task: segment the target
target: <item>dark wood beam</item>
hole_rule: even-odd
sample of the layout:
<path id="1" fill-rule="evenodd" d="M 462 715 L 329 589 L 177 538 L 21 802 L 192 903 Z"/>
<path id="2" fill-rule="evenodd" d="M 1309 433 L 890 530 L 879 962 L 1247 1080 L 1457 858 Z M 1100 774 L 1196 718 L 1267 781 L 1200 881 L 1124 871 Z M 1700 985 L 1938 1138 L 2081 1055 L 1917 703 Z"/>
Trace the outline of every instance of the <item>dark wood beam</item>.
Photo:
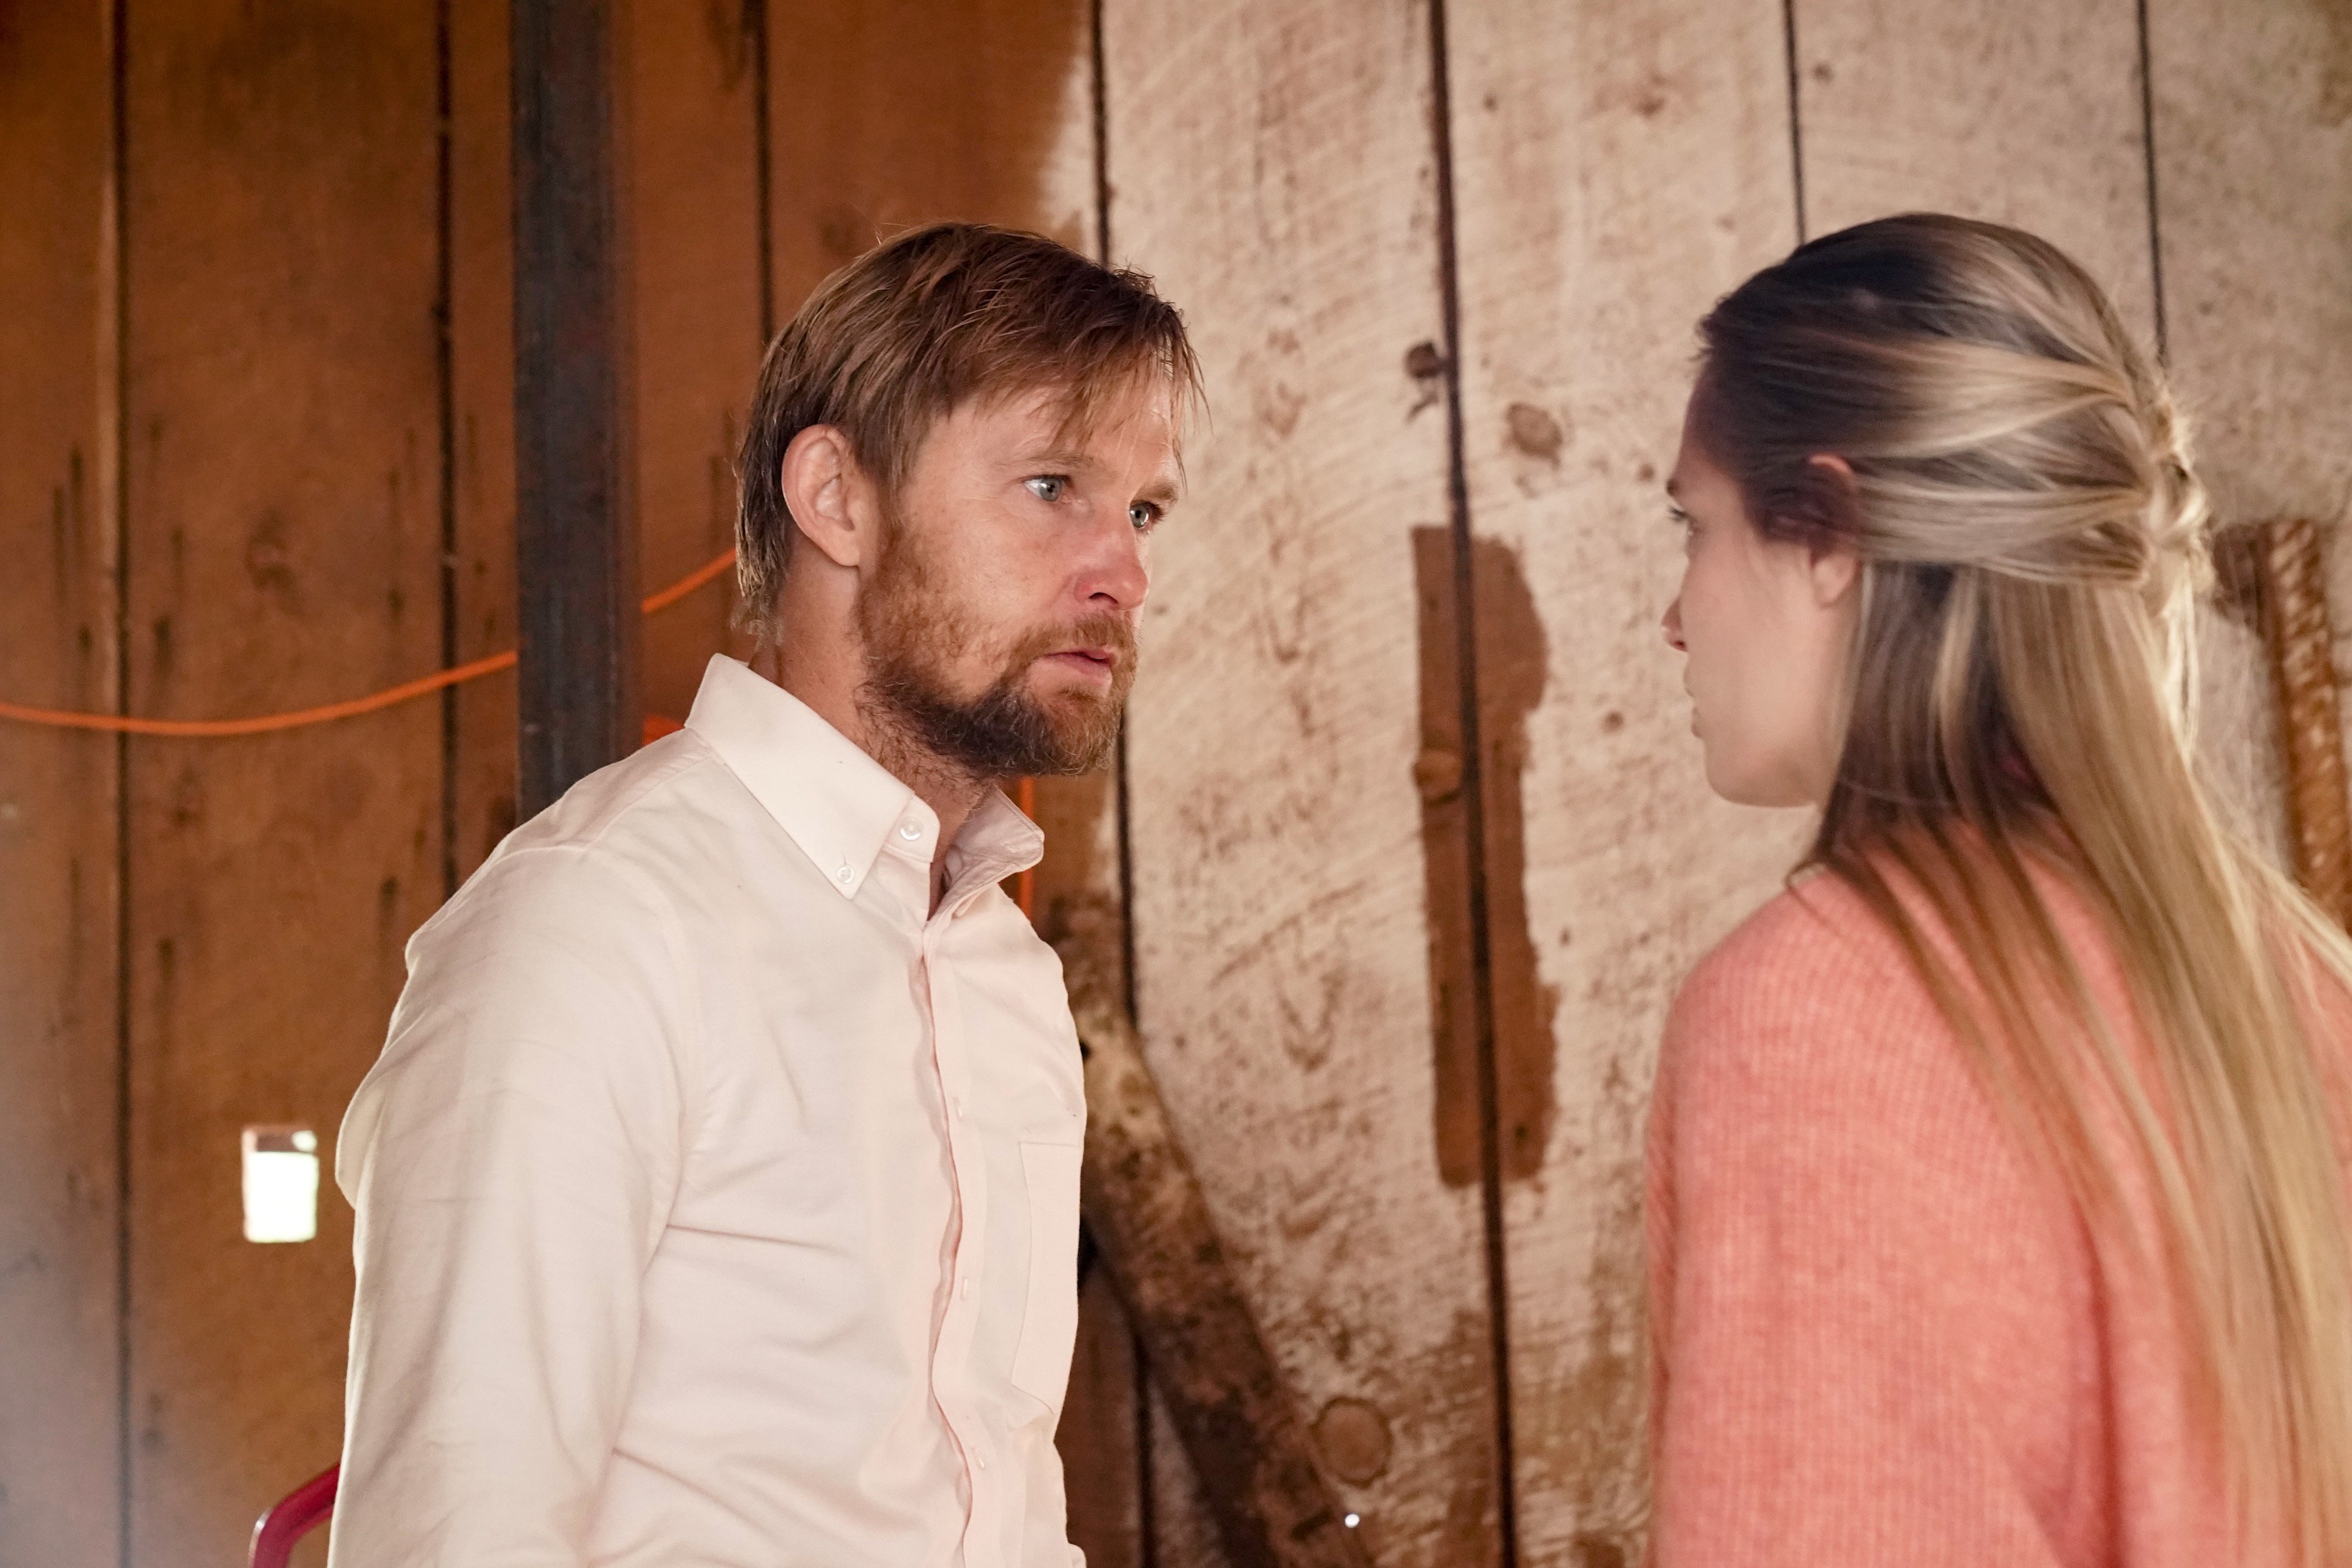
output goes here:
<path id="1" fill-rule="evenodd" d="M 626 753 L 638 741 L 636 549 L 630 491 L 614 156 L 614 11 L 609 0 L 512 0 L 513 225 L 520 814 L 529 817 L 583 775 Z"/>

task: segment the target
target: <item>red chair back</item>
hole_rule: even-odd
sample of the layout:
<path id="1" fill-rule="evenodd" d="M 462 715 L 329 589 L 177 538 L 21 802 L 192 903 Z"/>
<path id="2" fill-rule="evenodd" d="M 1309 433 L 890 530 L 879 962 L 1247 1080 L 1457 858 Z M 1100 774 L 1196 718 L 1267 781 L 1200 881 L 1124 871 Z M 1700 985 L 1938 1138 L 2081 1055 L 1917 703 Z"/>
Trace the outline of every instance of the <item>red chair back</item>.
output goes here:
<path id="1" fill-rule="evenodd" d="M 250 1568 L 286 1568 L 295 1542 L 328 1519 L 333 1508 L 339 1477 L 339 1465 L 320 1473 L 266 1511 L 256 1523 L 249 1556 Z"/>

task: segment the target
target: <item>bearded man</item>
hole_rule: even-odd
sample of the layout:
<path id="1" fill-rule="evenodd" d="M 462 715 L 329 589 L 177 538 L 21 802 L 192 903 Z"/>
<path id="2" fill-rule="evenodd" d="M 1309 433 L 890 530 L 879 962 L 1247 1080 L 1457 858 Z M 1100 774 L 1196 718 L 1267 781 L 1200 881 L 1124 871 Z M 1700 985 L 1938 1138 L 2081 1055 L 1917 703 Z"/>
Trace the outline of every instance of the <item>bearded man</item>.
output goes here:
<path id="1" fill-rule="evenodd" d="M 1179 432 L 1198 382 L 1180 318 L 1139 275 L 1105 269 L 1044 238 L 968 225 L 908 233 L 829 279 L 769 351 L 741 458 L 740 587 L 761 648 L 751 665 L 713 658 L 685 729 L 591 776 L 512 836 L 415 938 L 387 1046 L 346 1116 L 336 1174 L 357 1210 L 358 1277 L 341 1485 L 330 1546 L 337 1568 L 443 1563 L 1071 1568 L 1055 1433 L 1073 1344 L 1082 1093 L 1078 1048 L 1056 962 L 998 884 L 1039 859 L 1042 836 L 997 788 L 1009 775 L 1082 772 L 1105 757 L 1131 680 L 1151 531 L 1177 499 Z"/>

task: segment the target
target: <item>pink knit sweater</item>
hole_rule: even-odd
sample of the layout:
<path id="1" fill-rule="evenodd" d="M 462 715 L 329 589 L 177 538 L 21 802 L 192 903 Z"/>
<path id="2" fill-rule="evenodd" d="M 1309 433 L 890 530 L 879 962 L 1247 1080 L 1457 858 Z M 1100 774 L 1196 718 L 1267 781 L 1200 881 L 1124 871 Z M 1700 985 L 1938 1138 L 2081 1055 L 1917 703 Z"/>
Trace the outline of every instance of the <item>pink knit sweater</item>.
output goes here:
<path id="1" fill-rule="evenodd" d="M 1896 943 L 1844 884 L 1819 875 L 1761 909 L 1699 966 L 1677 998 L 1667 1028 L 1652 1114 L 1648 1173 L 1656 1568 L 2201 1568 L 2284 1561 L 2274 1541 L 2239 1556 L 2231 1544 L 2216 1464 L 2188 1409 L 2183 1333 L 2160 1273 L 2118 1239 L 2093 1234 L 2055 1171 L 2022 1154 Z M 2130 1016 L 2109 947 L 2085 910 L 2060 900 L 2060 924 L 2109 1016 Z M 2153 1212 L 2140 1185 L 2126 1194 L 2143 1215 Z"/>

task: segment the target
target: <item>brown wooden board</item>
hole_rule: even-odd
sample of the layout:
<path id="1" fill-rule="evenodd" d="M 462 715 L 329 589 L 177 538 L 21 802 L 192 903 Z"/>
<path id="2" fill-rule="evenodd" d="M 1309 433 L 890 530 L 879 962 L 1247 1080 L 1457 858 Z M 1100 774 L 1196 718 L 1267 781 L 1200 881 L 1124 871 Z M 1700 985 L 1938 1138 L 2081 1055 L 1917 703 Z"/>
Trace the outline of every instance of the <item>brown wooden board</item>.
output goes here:
<path id="1" fill-rule="evenodd" d="M 113 737 L 0 723 L 0 1562 L 64 1568 L 113 1568 L 120 1556 L 118 1324 L 118 743 Z M 116 544 L 110 414 L 114 393 L 112 228 L 108 219 L 112 105 L 108 39 L 97 7 L 43 0 L 0 11 L 0 696 L 22 703 L 107 712 L 116 708 L 119 641 L 112 578 Z"/>
<path id="2" fill-rule="evenodd" d="M 1139 1479 L 1140 1385 L 1135 1339 L 1106 1269 L 1091 1268 L 1081 1281 L 1079 1320 L 1069 1384 L 1055 1439 L 1063 1462 L 1069 1541 L 1085 1553 L 1087 1568 L 1141 1568 L 1144 1514 Z"/>
<path id="3" fill-rule="evenodd" d="M 1150 271 L 1187 315 L 1208 374 L 1212 419 L 1190 456 L 1191 498 L 1159 534 L 1128 753 L 1138 1005 L 1148 1056 L 1245 1291 L 1378 1563 L 1463 1565 L 1494 1561 L 1497 1540 L 1495 1415 L 1479 1193 L 1439 1173 L 1421 804 L 1413 529 L 1449 522 L 1447 435 L 1434 346 L 1443 336 L 1428 6 L 1228 0 L 1176 7 L 1116 0 L 1104 12 L 1114 258 Z M 1213 1562 L 1172 1442 L 1160 1442 L 1159 1563 Z"/>
<path id="4" fill-rule="evenodd" d="M 2200 465 L 2225 526 L 2309 516 L 2328 533 L 2338 670 L 2346 668 L 2352 615 L 2352 558 L 2340 528 L 2352 503 L 2352 10 L 2335 0 L 2283 0 L 2252 8 L 2210 0 L 2150 0 L 2147 14 L 2158 221 L 2170 368 L 2190 416 Z M 2223 760 L 2240 761 L 2239 795 L 2260 801 L 2258 826 L 2276 827 L 2271 781 L 2250 759 L 2271 756 L 2273 719 L 2266 704 L 2234 723 L 2240 740 Z M 2258 673 L 2237 686 L 2242 714 L 2246 687 L 2263 690 Z M 2208 725 L 2231 732 L 2227 710 Z M 2230 626 L 2224 634 L 2248 644 L 2252 635 Z"/>
<path id="5" fill-rule="evenodd" d="M 1483 735 L 1499 1079 L 1525 1086 L 1503 1103 L 1512 1395 L 1522 1562 L 1614 1567 L 1638 1558 L 1643 1405 L 1641 1139 L 1655 1045 L 1672 990 L 1699 953 L 1774 889 L 1803 844 L 1804 815 L 1733 808 L 1708 794 L 1675 656 L 1659 626 L 1682 566 L 1662 487 L 1674 461 L 1701 312 L 1749 271 L 1783 255 L 1795 237 L 1781 7 L 1773 0 L 1643 1 L 1564 15 L 1537 0 L 1450 0 L 1465 465 L 1477 552 L 1473 586 Z"/>
<path id="6" fill-rule="evenodd" d="M 949 6 L 924 0 L 877 0 L 849 6 L 821 0 L 771 0 L 768 8 L 771 68 L 772 261 L 780 321 L 826 275 L 892 232 L 943 218 L 994 222 L 1037 230 L 1087 248 L 1094 233 L 1089 55 L 1086 0 L 978 0 Z"/>
<path id="7" fill-rule="evenodd" d="M 258 713 L 345 697 L 431 670 L 441 658 L 439 446 L 436 366 L 436 28 L 428 0 L 248 4 L 131 5 L 128 28 L 128 525 L 130 708 L 144 715 Z M 238 1561 L 257 1510 L 336 1457 L 351 1280 L 349 1210 L 322 1201 L 316 1242 L 261 1247 L 240 1239 L 238 1132 L 248 1122 L 299 1122 L 320 1132 L 322 1166 L 350 1093 L 379 1048 L 407 936 L 442 896 L 440 727 L 433 704 L 418 703 L 331 727 L 220 742 L 141 742 L 131 752 L 131 1558 L 147 1568 Z"/>
<path id="8" fill-rule="evenodd" d="M 509 49 L 508 5 L 456 4 L 449 8 L 449 418 L 453 662 L 466 662 L 516 647 Z M 461 686 L 450 696 L 449 878 L 452 884 L 470 874 L 515 825 L 517 815 L 517 682 L 511 670 Z"/>
<path id="9" fill-rule="evenodd" d="M 622 167 L 633 347 L 636 502 L 642 594 L 667 586 L 731 546 L 735 521 L 734 458 L 761 354 L 761 245 L 756 92 L 759 36 L 740 0 L 696 8 L 640 2 L 625 6 Z M 643 637 L 643 708 L 649 718 L 684 721 L 710 655 L 729 647 L 731 576 L 648 621 Z"/>
<path id="10" fill-rule="evenodd" d="M 1089 1236 L 1083 1240 L 1078 1341 L 1056 1440 L 1064 1463 L 1071 1541 L 1085 1552 L 1091 1568 L 1140 1568 L 1147 1509 L 1144 1484 L 1149 1401 L 1139 1382 L 1139 1355 L 1135 1335 Z M 1120 874 L 1117 775 L 1109 770 L 1085 777 L 1034 780 L 1032 809 L 1045 836 L 1045 855 L 1032 882 L 1033 915 L 1040 933 L 1061 948 L 1084 954 L 1085 970 L 1115 996 L 1124 994 L 1125 919 Z"/>

